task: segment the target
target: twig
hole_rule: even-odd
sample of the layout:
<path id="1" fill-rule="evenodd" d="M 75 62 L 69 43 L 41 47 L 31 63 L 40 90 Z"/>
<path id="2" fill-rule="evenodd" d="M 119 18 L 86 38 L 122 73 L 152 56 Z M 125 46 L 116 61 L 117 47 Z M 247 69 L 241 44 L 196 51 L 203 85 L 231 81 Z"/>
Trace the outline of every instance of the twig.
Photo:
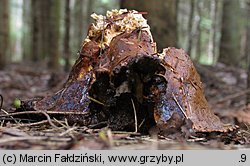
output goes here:
<path id="1" fill-rule="evenodd" d="M 120 64 L 123 60 L 127 59 L 129 56 L 126 56 L 124 57 L 117 62 L 116 64 Z"/>
<path id="2" fill-rule="evenodd" d="M 3 126 L 5 122 L 5 120 L 0 120 L 1 122 L 0 127 L 4 127 Z"/>
<path id="3" fill-rule="evenodd" d="M 193 81 L 189 81 L 192 86 L 197 90 L 197 89 Z M 201 90 L 202 88 L 197 85 Z"/>
<path id="4" fill-rule="evenodd" d="M 141 127 L 145 121 L 145 117 L 141 123 L 140 122 L 139 128 L 141 128 Z"/>
<path id="5" fill-rule="evenodd" d="M 131 132 L 121 131 L 112 131 L 113 134 L 125 134 L 134 135 L 138 135 L 138 136 L 142 134 L 140 133 Z"/>
<path id="6" fill-rule="evenodd" d="M 243 124 L 247 127 L 247 131 L 250 131 L 250 125 L 249 125 L 245 123 Z"/>
<path id="7" fill-rule="evenodd" d="M 66 121 L 60 121 L 55 118 L 53 118 L 54 120 L 55 121 L 61 125 L 61 126 L 66 128 L 69 129 L 69 125 L 66 123 L 64 124 L 62 123 Z"/>
<path id="8" fill-rule="evenodd" d="M 168 69 L 169 67 L 171 72 L 172 70 L 175 74 L 176 73 L 175 68 L 166 62 L 162 61 L 161 61 L 160 65 L 164 68 L 165 68 L 166 72 Z"/>
<path id="9" fill-rule="evenodd" d="M 10 117 L 15 115 L 30 114 L 44 114 L 42 115 L 46 116 L 47 119 L 50 125 L 56 128 L 58 128 L 51 120 L 51 119 L 48 113 L 52 113 L 48 111 L 44 111 L 38 110 L 40 111 L 28 111 L 22 112 L 12 113 L 1 115 L 0 116 L 1 117 L 5 117 L 10 116 Z"/>
<path id="10" fill-rule="evenodd" d="M 137 128 L 138 123 L 137 125 L 137 120 L 136 109 L 132 98 L 131 100 L 134 112 L 135 124 L 135 133 L 139 132 L 138 131 L 138 126 Z"/>
<path id="11" fill-rule="evenodd" d="M 47 111 L 45 112 L 49 115 L 51 114 L 55 115 L 53 114 L 58 115 L 58 114 L 61 115 L 84 115 L 88 116 L 90 114 L 87 112 L 69 112 L 53 111 Z M 14 116 L 18 115 L 29 114 L 41 114 L 41 112 L 39 111 L 24 111 L 22 112 L 18 112 L 6 114 L 0 115 L 0 117 Z"/>
<path id="12" fill-rule="evenodd" d="M 44 111 L 38 111 L 41 113 L 46 116 L 47 120 L 48 120 L 49 124 L 55 128 L 57 128 L 59 127 L 55 125 L 52 121 L 49 115 Z"/>
<path id="13" fill-rule="evenodd" d="M 181 106 L 180 105 L 174 94 L 172 92 L 172 96 L 174 100 L 182 112 L 186 119 L 188 119 L 188 118 L 185 112 Z"/>
<path id="14" fill-rule="evenodd" d="M 207 139 L 205 138 L 194 138 L 192 139 L 188 139 L 187 142 L 194 142 L 205 141 Z"/>
<path id="15" fill-rule="evenodd" d="M 59 135 L 59 136 L 63 136 L 71 132 L 71 131 L 75 131 L 73 130 L 77 129 L 77 127 L 71 127 L 73 128 L 69 128 L 69 129 L 65 131 L 60 134 Z"/>
<path id="16" fill-rule="evenodd" d="M 87 96 L 87 98 L 96 103 L 100 104 L 101 105 L 105 105 L 105 104 L 89 96 Z"/>
<path id="17" fill-rule="evenodd" d="M 241 133 L 245 134 L 250 135 L 250 132 L 249 132 L 245 130 L 241 130 Z"/>
<path id="18" fill-rule="evenodd" d="M 187 102 L 189 109 L 190 113 L 192 113 L 192 108 L 188 100 Z M 188 117 L 187 118 L 188 120 Z"/>
<path id="19" fill-rule="evenodd" d="M 133 14 L 142 14 L 143 15 L 148 14 L 148 12 L 138 12 Z"/>
<path id="20" fill-rule="evenodd" d="M 17 127 L 26 127 L 40 125 L 45 124 L 50 122 L 47 120 L 43 120 L 41 121 L 32 123 L 24 124 L 12 125 L 10 126 Z M 59 121 L 52 120 L 50 121 L 57 122 Z"/>
<path id="21" fill-rule="evenodd" d="M 68 120 L 66 117 L 64 121 L 66 126 L 69 127 Z M 72 125 L 75 126 L 75 125 L 76 124 Z"/>
<path id="22" fill-rule="evenodd" d="M 106 121 L 102 121 L 104 122 L 100 122 L 96 124 L 90 125 L 87 127 L 91 129 L 96 128 L 99 126 L 106 125 L 107 127 L 108 122 Z"/>
<path id="23" fill-rule="evenodd" d="M 18 123 L 15 118 L 12 117 L 14 116 L 10 116 L 11 119 L 16 123 Z M 5 113 L 7 116 L 9 113 L 3 109 L 0 110 Z"/>

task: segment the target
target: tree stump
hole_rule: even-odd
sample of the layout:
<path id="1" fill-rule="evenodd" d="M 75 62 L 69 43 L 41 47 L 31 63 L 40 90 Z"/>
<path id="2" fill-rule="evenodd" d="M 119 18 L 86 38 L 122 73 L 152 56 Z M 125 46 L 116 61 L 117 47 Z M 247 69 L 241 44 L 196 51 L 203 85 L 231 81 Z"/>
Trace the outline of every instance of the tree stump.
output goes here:
<path id="1" fill-rule="evenodd" d="M 187 121 L 191 123 L 190 130 L 197 132 L 227 132 L 236 128 L 233 126 L 225 126 L 209 107 L 204 95 L 201 80 L 190 58 L 182 49 L 170 48 L 164 49 L 162 53 L 158 53 L 156 45 L 151 34 L 149 25 L 140 12 L 123 10 L 113 10 L 107 12 L 106 16 L 93 14 L 92 17 L 96 21 L 89 28 L 87 37 L 83 42 L 78 58 L 75 63 L 63 88 L 57 93 L 39 100 L 22 101 L 22 108 L 29 110 L 34 110 L 68 112 L 82 112 L 87 114 L 70 116 L 68 121 L 72 123 L 77 123 L 85 125 L 97 124 L 105 121 L 112 130 L 134 131 L 137 130 L 141 132 L 146 133 L 154 126 L 158 127 L 163 133 L 173 133 L 179 131 L 183 125 L 187 125 Z"/>

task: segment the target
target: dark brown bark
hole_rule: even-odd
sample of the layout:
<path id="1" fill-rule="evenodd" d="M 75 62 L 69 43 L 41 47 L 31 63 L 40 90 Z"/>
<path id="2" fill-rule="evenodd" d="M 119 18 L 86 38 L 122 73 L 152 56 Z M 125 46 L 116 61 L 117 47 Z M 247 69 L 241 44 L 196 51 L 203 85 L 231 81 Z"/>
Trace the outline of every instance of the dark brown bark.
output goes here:
<path id="1" fill-rule="evenodd" d="M 7 0 L 1 0 L 0 3 L 0 70 L 4 68 L 6 64 L 8 52 L 9 50 L 9 1 Z"/>
<path id="2" fill-rule="evenodd" d="M 154 40 L 157 42 L 158 50 L 162 50 L 164 47 L 177 46 L 177 1 L 175 0 L 146 0 L 148 1 L 142 0 L 121 0 L 121 8 L 124 8 L 137 10 L 142 12 L 146 12 L 149 13 L 143 16 L 147 18 L 149 25 L 150 23 L 152 33 L 154 37 Z"/>

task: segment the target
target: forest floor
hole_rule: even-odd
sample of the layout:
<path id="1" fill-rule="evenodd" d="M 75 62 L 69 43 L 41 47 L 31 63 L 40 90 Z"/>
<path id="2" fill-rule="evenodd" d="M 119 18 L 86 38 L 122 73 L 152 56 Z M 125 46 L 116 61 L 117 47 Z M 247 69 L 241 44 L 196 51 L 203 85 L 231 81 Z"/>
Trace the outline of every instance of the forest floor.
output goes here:
<path id="1" fill-rule="evenodd" d="M 165 137 L 142 135 L 138 133 L 128 132 L 116 132 L 112 131 L 107 128 L 97 129 L 92 129 L 85 126 L 68 125 L 67 120 L 63 121 L 59 121 L 49 118 L 44 121 L 24 123 L 10 116 L 6 119 L 0 119 L 0 149 L 235 149 L 250 148 L 250 106 L 246 106 L 245 102 L 246 94 L 250 89 L 246 89 L 246 81 L 247 75 L 245 71 L 241 69 L 228 67 L 222 64 L 213 66 L 196 65 L 197 69 L 201 76 L 204 87 L 206 97 L 211 107 L 224 123 L 229 123 L 237 125 L 240 127 L 236 135 L 224 135 L 223 140 L 218 139 L 219 135 L 199 137 L 193 137 L 186 139 L 174 139 Z M 62 72 L 54 73 L 48 70 L 44 70 L 46 67 L 32 64 L 13 64 L 8 66 L 5 70 L 0 71 L 0 93 L 3 97 L 3 105 L 0 114 L 7 114 L 15 109 L 12 103 L 17 99 L 25 100 L 37 97 L 42 97 L 50 93 L 56 92 L 62 87 L 68 76 L 68 73 Z"/>

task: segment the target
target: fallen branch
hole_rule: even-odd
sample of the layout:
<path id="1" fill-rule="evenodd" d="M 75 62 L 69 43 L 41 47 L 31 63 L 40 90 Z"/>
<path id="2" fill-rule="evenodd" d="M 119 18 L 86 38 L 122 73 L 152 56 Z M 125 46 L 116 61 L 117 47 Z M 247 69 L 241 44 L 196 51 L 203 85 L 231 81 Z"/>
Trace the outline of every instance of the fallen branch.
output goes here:
<path id="1" fill-rule="evenodd" d="M 24 111 L 22 112 L 17 112 L 6 114 L 4 114 L 0 115 L 0 117 L 16 116 L 17 115 L 32 114 L 42 114 L 42 112 L 46 112 L 47 114 L 52 115 L 52 114 L 55 115 L 84 115 L 88 116 L 89 114 L 90 113 L 82 112 L 67 112 L 51 111 Z"/>

